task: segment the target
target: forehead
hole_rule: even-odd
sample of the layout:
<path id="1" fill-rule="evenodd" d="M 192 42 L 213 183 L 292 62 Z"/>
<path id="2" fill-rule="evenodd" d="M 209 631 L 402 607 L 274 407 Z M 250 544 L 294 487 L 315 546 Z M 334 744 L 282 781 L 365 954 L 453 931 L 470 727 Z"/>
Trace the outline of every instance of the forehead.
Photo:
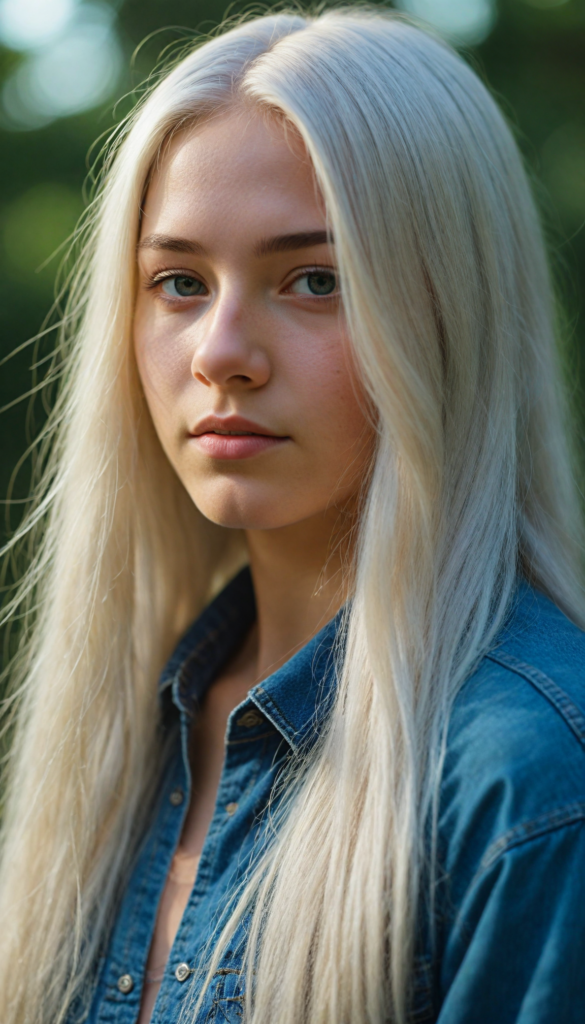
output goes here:
<path id="1" fill-rule="evenodd" d="M 245 222 L 251 230 L 254 225 L 261 234 L 267 226 L 281 230 L 298 230 L 300 221 L 306 229 L 308 221 L 324 223 L 324 210 L 309 157 L 297 132 L 272 117 L 252 109 L 237 109 L 225 113 L 177 136 L 167 148 L 152 178 L 146 198 L 142 234 L 160 231 L 168 234 L 214 228 Z"/>

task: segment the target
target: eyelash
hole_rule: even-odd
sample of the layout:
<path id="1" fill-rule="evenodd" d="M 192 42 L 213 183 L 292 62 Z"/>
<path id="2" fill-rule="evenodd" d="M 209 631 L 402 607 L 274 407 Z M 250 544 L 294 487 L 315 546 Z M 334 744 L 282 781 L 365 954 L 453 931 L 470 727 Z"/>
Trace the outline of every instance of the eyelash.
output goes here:
<path id="1" fill-rule="evenodd" d="M 169 280 L 175 277 L 191 277 L 196 278 L 196 275 L 180 269 L 173 269 L 169 270 L 165 270 L 155 271 L 149 279 L 145 286 L 149 290 L 153 289 L 165 280 Z"/>
<path id="2" fill-rule="evenodd" d="M 160 284 L 166 280 L 172 279 L 176 277 L 190 277 L 196 280 L 201 280 L 198 275 L 178 269 L 163 270 L 155 271 L 148 281 L 145 286 L 147 290 L 153 290 Z M 333 273 L 337 278 L 337 272 L 334 268 L 316 265 L 302 268 L 288 284 L 287 289 L 291 287 L 301 278 L 307 275 L 321 271 Z M 339 287 L 338 290 L 330 295 L 318 296 L 313 296 L 320 302 L 331 301 L 335 299 L 339 296 Z M 171 299 L 165 299 L 165 301 L 174 301 Z"/>

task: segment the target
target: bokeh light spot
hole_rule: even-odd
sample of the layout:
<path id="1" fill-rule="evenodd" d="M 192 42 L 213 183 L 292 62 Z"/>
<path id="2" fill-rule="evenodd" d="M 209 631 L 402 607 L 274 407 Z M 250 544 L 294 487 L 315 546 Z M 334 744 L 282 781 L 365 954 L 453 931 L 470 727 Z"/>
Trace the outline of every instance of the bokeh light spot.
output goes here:
<path id="1" fill-rule="evenodd" d="M 114 30 L 114 12 L 107 4 L 87 3 L 79 6 L 67 29 L 50 44 L 31 53 L 6 80 L 2 92 L 3 127 L 14 130 L 30 130 L 42 127 L 59 117 L 67 116 L 93 107 L 106 100 L 116 86 L 122 64 L 122 51 Z"/>
<path id="2" fill-rule="evenodd" d="M 0 39 L 3 44 L 14 50 L 25 50 L 44 45 L 64 30 L 74 14 L 76 6 L 75 0 L 0 0 Z"/>
<path id="3" fill-rule="evenodd" d="M 496 21 L 496 9 L 494 0 L 398 0 L 397 5 L 403 11 L 434 26 L 441 34 L 455 44 L 478 44 L 488 36 Z"/>

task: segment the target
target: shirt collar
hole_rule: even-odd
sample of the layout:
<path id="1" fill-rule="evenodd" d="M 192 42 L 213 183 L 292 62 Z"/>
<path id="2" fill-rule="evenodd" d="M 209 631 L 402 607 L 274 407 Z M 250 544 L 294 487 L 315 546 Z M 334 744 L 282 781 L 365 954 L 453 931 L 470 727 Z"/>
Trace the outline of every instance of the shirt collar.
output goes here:
<path id="1" fill-rule="evenodd" d="M 197 703 L 242 641 L 256 618 L 256 607 L 250 570 L 246 566 L 208 606 L 180 641 L 160 676 L 159 693 L 162 701 L 170 691 L 175 705 L 192 716 L 195 712 Z M 342 614 L 341 612 L 281 667 L 250 690 L 249 697 L 295 750 L 317 737 L 329 709 L 336 689 L 335 654 Z"/>

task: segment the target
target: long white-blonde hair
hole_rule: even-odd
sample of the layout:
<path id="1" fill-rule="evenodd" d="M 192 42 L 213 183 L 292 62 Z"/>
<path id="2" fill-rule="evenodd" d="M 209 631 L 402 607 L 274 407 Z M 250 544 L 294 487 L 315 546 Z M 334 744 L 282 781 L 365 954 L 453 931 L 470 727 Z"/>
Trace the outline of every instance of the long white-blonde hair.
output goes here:
<path id="1" fill-rule="evenodd" d="M 307 17 L 286 13 L 247 20 L 190 51 L 149 93 L 118 133 L 89 221 L 88 236 L 62 330 L 63 381 L 44 440 L 51 452 L 35 506 L 13 542 L 40 530 L 33 561 L 9 612 L 25 606 L 24 640 L 8 702 L 16 724 L 7 775 L 0 892 L 0 1019 L 3 1024 L 58 1024 L 83 990 L 107 936 L 152 785 L 158 736 L 157 675 L 177 638 L 239 555 L 234 535 L 204 520 L 171 470 L 156 437 L 139 386 L 131 342 L 136 247 L 141 204 L 149 173 L 166 139 L 229 104 L 244 102 L 275 112 L 301 134 L 311 157 L 333 229 L 356 363 L 377 413 L 379 441 L 360 523 L 338 694 L 324 740 L 308 755 L 288 815 L 252 884 L 254 987 L 247 1004 L 247 1020 L 263 1024 L 376 1024 L 406 1020 L 421 877 L 427 861 L 423 837 L 433 812 L 450 703 L 503 622 L 517 575 L 528 578 L 579 624 L 585 624 L 581 574 L 580 514 L 569 453 L 553 325 L 554 312 L 540 228 L 515 142 L 495 103 L 467 64 L 444 44 L 396 16 L 352 9 Z"/>

